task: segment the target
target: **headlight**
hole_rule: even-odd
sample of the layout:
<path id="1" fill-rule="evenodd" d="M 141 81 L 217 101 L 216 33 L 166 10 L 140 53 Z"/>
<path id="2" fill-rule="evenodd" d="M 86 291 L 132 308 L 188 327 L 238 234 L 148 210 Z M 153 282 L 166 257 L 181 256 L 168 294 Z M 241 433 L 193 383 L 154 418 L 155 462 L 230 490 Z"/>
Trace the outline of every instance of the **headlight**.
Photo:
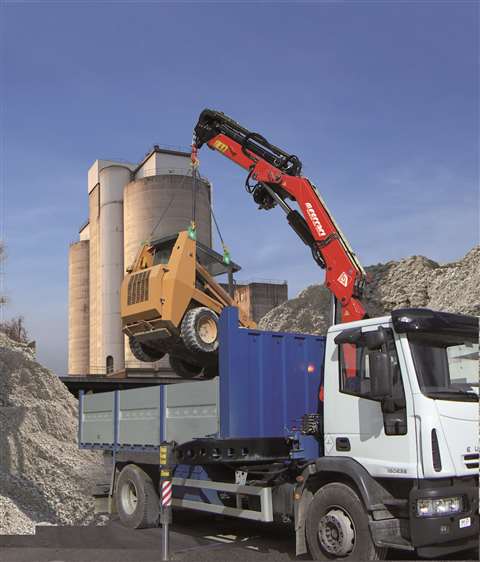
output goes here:
<path id="1" fill-rule="evenodd" d="M 435 499 L 417 499 L 417 514 L 421 517 L 426 517 L 440 515 L 446 515 L 462 511 L 463 507 L 463 501 L 461 496 L 454 497 Z"/>

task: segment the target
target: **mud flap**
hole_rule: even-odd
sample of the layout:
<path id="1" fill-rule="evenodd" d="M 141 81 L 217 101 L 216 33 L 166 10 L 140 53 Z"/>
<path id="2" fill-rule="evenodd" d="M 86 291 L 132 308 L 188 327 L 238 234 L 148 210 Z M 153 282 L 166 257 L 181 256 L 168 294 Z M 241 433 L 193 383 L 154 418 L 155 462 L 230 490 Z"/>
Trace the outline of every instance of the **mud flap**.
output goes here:
<path id="1" fill-rule="evenodd" d="M 308 550 L 306 540 L 305 526 L 306 522 L 306 518 L 309 506 L 313 498 L 313 493 L 306 488 L 303 491 L 301 499 L 295 502 L 295 506 L 294 510 L 295 518 L 296 548 L 296 556 L 308 553 Z"/>

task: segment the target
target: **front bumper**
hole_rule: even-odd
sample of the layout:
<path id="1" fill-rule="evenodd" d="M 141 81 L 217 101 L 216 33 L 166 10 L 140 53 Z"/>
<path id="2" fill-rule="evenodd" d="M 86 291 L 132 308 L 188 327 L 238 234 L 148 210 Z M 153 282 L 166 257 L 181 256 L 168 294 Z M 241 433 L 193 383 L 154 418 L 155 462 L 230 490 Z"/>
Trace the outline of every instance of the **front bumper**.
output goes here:
<path id="1" fill-rule="evenodd" d="M 412 544 L 420 555 L 428 557 L 436 557 L 453 552 L 474 548 L 478 546 L 479 518 L 478 510 L 479 504 L 478 496 L 479 492 L 477 479 L 472 478 L 464 479 L 447 479 L 431 480 L 421 483 L 421 487 L 416 487 L 411 490 L 409 500 L 410 518 L 410 535 Z M 431 499 L 436 498 L 452 497 L 455 496 L 464 496 L 464 506 L 461 512 L 447 515 L 426 517 L 417 516 L 417 500 L 427 498 Z"/>

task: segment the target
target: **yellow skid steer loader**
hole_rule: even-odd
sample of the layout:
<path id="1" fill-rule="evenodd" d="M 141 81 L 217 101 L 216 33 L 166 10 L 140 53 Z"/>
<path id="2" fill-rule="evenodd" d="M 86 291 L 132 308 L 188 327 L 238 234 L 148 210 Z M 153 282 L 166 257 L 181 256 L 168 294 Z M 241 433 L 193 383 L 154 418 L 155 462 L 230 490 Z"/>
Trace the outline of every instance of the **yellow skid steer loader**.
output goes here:
<path id="1" fill-rule="evenodd" d="M 221 255 L 190 237 L 187 231 L 143 245 L 132 267 L 128 269 L 121 288 L 121 311 L 123 330 L 128 337 L 131 350 L 136 359 L 145 362 L 156 362 L 168 353 L 171 367 L 179 375 L 186 378 L 211 377 L 216 376 L 218 365 L 218 322 L 219 314 L 225 306 L 235 306 L 232 296 L 214 280 L 214 276 L 239 271 L 240 267 L 232 261 L 227 265 Z M 252 328 L 256 325 L 240 310 L 240 324 Z"/>

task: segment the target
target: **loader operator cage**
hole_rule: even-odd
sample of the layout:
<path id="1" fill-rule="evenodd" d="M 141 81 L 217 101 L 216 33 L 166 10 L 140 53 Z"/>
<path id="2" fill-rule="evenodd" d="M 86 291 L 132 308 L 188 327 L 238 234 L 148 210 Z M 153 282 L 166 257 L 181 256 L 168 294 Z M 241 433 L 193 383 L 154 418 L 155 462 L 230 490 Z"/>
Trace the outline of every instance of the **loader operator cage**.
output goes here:
<path id="1" fill-rule="evenodd" d="M 206 268 L 210 275 L 215 276 L 226 274 L 230 271 L 235 273 L 241 270 L 240 266 L 232 261 L 228 265 L 225 264 L 223 256 L 200 242 L 196 240 L 196 259 L 202 266 Z M 170 258 L 173 249 L 178 237 L 178 233 L 151 242 L 150 245 L 154 254 L 153 261 L 153 265 L 167 264 Z"/>

